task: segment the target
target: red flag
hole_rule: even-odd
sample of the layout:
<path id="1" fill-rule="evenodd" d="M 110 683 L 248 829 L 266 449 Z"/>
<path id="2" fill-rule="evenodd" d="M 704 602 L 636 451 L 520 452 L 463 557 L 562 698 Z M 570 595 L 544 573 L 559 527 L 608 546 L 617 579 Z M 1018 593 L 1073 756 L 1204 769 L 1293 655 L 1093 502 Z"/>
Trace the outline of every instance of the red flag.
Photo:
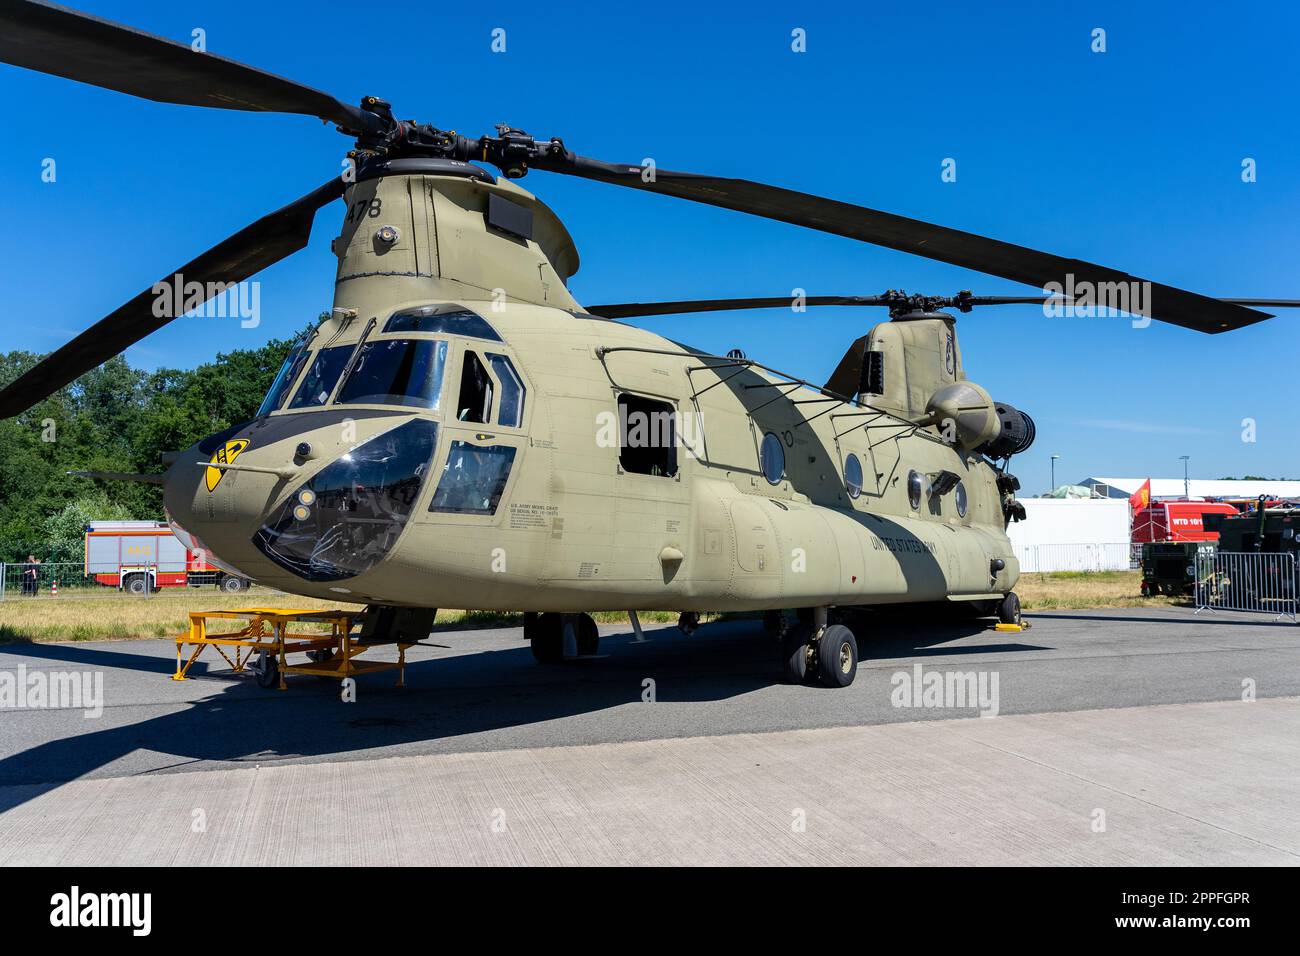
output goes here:
<path id="1" fill-rule="evenodd" d="M 1149 506 L 1151 489 L 1150 486 L 1151 481 L 1149 477 L 1130 497 L 1131 514 L 1134 516 L 1139 512 Z"/>

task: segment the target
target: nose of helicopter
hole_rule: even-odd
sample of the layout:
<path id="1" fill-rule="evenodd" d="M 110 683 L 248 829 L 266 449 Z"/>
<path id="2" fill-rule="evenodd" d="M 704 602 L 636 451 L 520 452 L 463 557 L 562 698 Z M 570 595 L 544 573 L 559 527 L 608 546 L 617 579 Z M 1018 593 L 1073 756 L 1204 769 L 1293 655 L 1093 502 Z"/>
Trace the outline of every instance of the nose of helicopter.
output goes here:
<path id="1" fill-rule="evenodd" d="M 436 440 L 437 423 L 414 415 L 353 409 L 307 412 L 259 419 L 210 436 L 181 454 L 167 473 L 163 499 L 169 520 L 212 563 L 258 582 L 296 586 L 342 580 L 367 571 L 388 553 L 405 524 L 426 477 Z"/>

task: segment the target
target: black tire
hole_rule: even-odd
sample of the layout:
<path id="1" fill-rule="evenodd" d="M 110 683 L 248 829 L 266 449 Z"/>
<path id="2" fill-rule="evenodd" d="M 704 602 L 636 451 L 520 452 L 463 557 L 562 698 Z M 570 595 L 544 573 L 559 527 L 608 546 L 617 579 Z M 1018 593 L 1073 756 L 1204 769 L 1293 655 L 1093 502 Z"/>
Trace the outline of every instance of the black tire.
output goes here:
<path id="1" fill-rule="evenodd" d="M 1021 625 L 1021 614 L 1019 597 L 1013 592 L 1009 592 L 1003 599 L 998 607 L 998 617 L 1001 624 Z"/>
<path id="2" fill-rule="evenodd" d="M 782 656 L 785 680 L 789 683 L 803 683 L 807 676 L 807 666 L 808 648 L 812 629 L 806 624 L 797 624 L 788 629 L 782 639 Z"/>
<path id="3" fill-rule="evenodd" d="M 306 652 L 308 659 L 316 663 L 323 663 L 333 659 L 336 651 L 332 648 L 323 648 Z"/>
<path id="4" fill-rule="evenodd" d="M 598 627 L 591 615 L 585 613 L 576 616 L 574 623 L 577 648 L 578 656 L 593 656 L 598 653 L 600 637 Z"/>
<path id="5" fill-rule="evenodd" d="M 561 615 L 554 613 L 544 613 L 537 616 L 531 627 L 526 627 L 526 631 L 532 632 L 528 635 L 533 656 L 539 663 L 548 664 L 560 663 L 563 659 L 564 646 L 563 635 L 563 621 Z"/>
<path id="6" fill-rule="evenodd" d="M 129 575 L 126 581 L 125 588 L 127 592 L 137 595 L 145 595 L 149 593 L 149 584 L 147 576 L 140 574 Z"/>
<path id="7" fill-rule="evenodd" d="M 264 689 L 271 689 L 277 687 L 279 682 L 279 670 L 278 657 L 263 650 L 260 654 L 255 672 L 258 685 Z"/>
<path id="8" fill-rule="evenodd" d="M 224 593 L 239 593 L 247 589 L 250 583 L 245 580 L 237 577 L 227 576 L 221 580 L 219 587 Z"/>
<path id="9" fill-rule="evenodd" d="M 817 666 L 817 675 L 822 684 L 829 687 L 848 687 L 853 681 L 857 671 L 858 653 L 856 639 L 852 631 L 842 625 L 831 625 L 825 629 L 818 643 Z"/>

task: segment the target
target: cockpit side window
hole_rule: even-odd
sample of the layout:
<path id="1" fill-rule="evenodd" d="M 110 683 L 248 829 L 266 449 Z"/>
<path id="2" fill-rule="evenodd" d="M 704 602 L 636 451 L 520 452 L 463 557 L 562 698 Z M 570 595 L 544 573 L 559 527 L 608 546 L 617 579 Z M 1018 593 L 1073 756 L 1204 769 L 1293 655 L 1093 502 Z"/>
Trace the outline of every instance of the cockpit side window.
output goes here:
<path id="1" fill-rule="evenodd" d="M 288 408 L 299 408 L 323 405 L 329 398 L 354 349 L 353 344 L 322 349 L 317 354 Z"/>
<path id="2" fill-rule="evenodd" d="M 283 404 L 308 355 L 307 346 L 310 338 L 305 334 L 297 342 L 285 359 L 257 413 L 259 418 L 279 409 Z"/>
<path id="3" fill-rule="evenodd" d="M 487 353 L 487 357 L 501 385 L 501 395 L 498 416 L 498 424 L 507 427 L 519 427 L 522 423 L 526 389 L 515 370 L 509 358 L 499 354 Z"/>
<path id="4" fill-rule="evenodd" d="M 493 386 L 491 378 L 477 354 L 467 349 L 463 358 L 459 395 L 456 408 L 458 421 L 485 424 L 490 422 L 493 398 Z"/>

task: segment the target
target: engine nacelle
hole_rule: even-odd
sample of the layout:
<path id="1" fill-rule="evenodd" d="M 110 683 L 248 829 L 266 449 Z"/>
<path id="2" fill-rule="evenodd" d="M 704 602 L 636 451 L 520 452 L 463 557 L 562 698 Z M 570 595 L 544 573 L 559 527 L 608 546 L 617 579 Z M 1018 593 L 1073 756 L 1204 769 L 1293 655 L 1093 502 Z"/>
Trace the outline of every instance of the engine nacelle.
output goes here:
<path id="1" fill-rule="evenodd" d="M 1020 453 L 1032 444 L 1035 434 L 1035 424 L 1027 414 L 1006 403 L 994 401 L 986 390 L 970 381 L 958 381 L 940 388 L 934 392 L 927 404 L 924 421 L 939 428 L 946 438 L 963 449 L 999 458 Z"/>

